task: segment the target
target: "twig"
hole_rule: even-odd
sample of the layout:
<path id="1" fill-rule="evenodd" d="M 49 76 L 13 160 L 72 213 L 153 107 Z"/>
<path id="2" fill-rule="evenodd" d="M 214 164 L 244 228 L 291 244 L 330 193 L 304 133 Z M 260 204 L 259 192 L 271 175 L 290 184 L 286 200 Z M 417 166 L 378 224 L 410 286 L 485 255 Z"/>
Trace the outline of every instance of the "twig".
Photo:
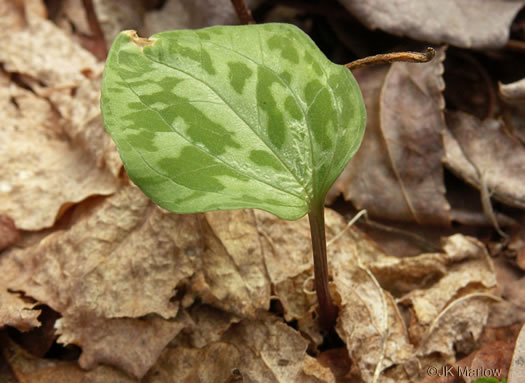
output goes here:
<path id="1" fill-rule="evenodd" d="M 524 53 L 525 53 L 525 43 L 524 41 L 516 40 L 507 40 L 509 41 L 505 44 L 504 48 L 508 50 L 513 51 Z"/>
<path id="2" fill-rule="evenodd" d="M 85 9 L 88 23 L 93 34 L 94 39 L 97 43 L 95 48 L 96 52 L 94 52 L 98 59 L 105 60 L 107 56 L 107 49 L 104 34 L 99 23 L 92 0 L 82 0 L 83 5 Z"/>
<path id="3" fill-rule="evenodd" d="M 425 63 L 431 61 L 435 56 L 435 51 L 432 47 L 428 47 L 425 53 L 413 52 L 398 52 L 385 54 L 381 54 L 360 59 L 359 59 L 344 65 L 351 70 L 359 69 L 363 67 L 371 65 L 375 65 L 400 61 L 402 62 Z"/>
<path id="4" fill-rule="evenodd" d="M 255 21 L 252 16 L 251 12 L 248 8 L 244 0 L 231 0 L 233 6 L 241 24 L 255 24 Z"/>

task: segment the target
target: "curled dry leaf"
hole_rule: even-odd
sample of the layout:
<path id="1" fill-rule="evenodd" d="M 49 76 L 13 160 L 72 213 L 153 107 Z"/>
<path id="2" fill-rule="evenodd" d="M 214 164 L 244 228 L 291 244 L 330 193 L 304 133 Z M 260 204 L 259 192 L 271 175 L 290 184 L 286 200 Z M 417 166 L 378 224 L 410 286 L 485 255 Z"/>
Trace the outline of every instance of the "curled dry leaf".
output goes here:
<path id="1" fill-rule="evenodd" d="M 422 65 L 395 63 L 389 67 L 372 67 L 357 71 L 356 76 L 361 88 L 367 109 L 367 127 L 361 148 L 334 186 L 335 190 L 343 192 L 346 199 L 351 200 L 358 209 L 366 209 L 370 215 L 388 219 L 448 225 L 450 208 L 445 198 L 445 191 L 441 161 L 443 151 L 441 134 L 445 127 L 443 116 L 444 101 L 442 95 L 444 84 L 441 76 L 443 71 L 444 49 L 440 49 L 432 62 Z"/>
<path id="2" fill-rule="evenodd" d="M 525 78 L 518 81 L 512 83 L 506 84 L 499 84 L 499 89 L 500 93 L 505 101 L 512 103 L 521 103 L 525 102 Z"/>
<path id="3" fill-rule="evenodd" d="M 19 228 L 27 230 L 37 230 L 52 226 L 63 210 L 73 203 L 78 202 L 92 195 L 111 194 L 116 190 L 116 180 L 107 170 L 98 168 L 90 156 L 79 147 L 71 144 L 61 131 L 62 121 L 48 101 L 10 82 L 8 77 L 0 73 L 0 117 L 4 124 L 0 134 L 0 156 L 3 160 L 0 165 L 0 204 L 2 212 L 11 216 Z"/>
<path id="4" fill-rule="evenodd" d="M 523 1 L 513 1 L 491 0 L 480 2 L 476 0 L 444 0 L 437 2 L 430 0 L 409 1 L 397 0 L 393 1 L 385 0 L 360 1 L 348 0 L 339 1 L 362 22 L 372 29 L 378 28 L 393 34 L 434 43 L 446 43 L 466 48 L 495 48 L 503 46 L 507 41 L 509 36 L 511 23 L 518 12 L 524 5 Z M 490 22 L 487 22 L 487 15 L 491 15 Z"/>
<path id="5" fill-rule="evenodd" d="M 444 161 L 447 167 L 464 180 L 480 189 L 484 187 L 479 176 L 486 181 L 486 186 L 491 193 L 492 198 L 509 205 L 525 209 L 525 185 L 522 181 L 525 177 L 525 149 L 521 143 L 509 136 L 502 130 L 499 122 L 494 120 L 487 120 L 482 122 L 467 114 L 459 112 L 449 112 L 447 116 L 448 131 L 444 135 L 445 156 Z"/>

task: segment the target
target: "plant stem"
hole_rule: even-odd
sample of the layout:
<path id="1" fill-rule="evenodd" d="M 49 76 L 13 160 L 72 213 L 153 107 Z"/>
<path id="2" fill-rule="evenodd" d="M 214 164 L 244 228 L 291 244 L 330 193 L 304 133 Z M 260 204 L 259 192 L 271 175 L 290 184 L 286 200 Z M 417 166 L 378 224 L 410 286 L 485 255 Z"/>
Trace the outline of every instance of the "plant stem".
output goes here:
<path id="1" fill-rule="evenodd" d="M 319 320 L 321 327 L 328 330 L 334 327 L 337 316 L 337 307 L 334 305 L 330 295 L 328 284 L 328 268 L 326 246 L 324 214 L 324 209 L 323 202 L 312 202 L 311 209 L 308 215 L 310 224 L 311 235 L 314 264 L 315 288 L 319 305 Z"/>
<path id="2" fill-rule="evenodd" d="M 231 0 L 232 4 L 241 24 L 255 24 L 255 21 L 252 16 L 251 12 L 247 6 L 244 0 Z"/>
<path id="3" fill-rule="evenodd" d="M 404 62 L 423 63 L 431 61 L 435 56 L 435 49 L 428 47 L 425 53 L 413 52 L 398 52 L 385 54 L 381 54 L 360 59 L 356 60 L 345 65 L 348 69 L 353 70 L 361 68 L 366 66 L 382 64 L 386 63 L 399 62 L 399 61 Z"/>

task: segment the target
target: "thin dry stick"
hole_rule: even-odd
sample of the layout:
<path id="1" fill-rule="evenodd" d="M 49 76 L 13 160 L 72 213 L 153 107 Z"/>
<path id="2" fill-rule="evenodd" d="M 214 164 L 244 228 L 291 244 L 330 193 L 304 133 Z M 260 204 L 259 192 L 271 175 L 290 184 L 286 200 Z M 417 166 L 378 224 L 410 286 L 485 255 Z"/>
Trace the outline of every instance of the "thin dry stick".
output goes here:
<path id="1" fill-rule="evenodd" d="M 521 52 L 521 53 L 525 52 L 525 43 L 524 41 L 516 40 L 507 40 L 509 41 L 505 44 L 504 48 L 511 51 Z"/>
<path id="2" fill-rule="evenodd" d="M 431 61 L 435 56 L 435 51 L 432 47 L 428 47 L 426 53 L 412 52 L 398 52 L 385 54 L 381 54 L 360 59 L 359 59 L 344 65 L 351 70 L 359 69 L 363 67 L 371 65 L 375 65 L 400 61 L 402 62 L 425 63 Z"/>
<path id="3" fill-rule="evenodd" d="M 241 24 L 255 24 L 255 21 L 252 16 L 251 12 L 247 6 L 244 0 L 231 0 L 233 6 Z"/>

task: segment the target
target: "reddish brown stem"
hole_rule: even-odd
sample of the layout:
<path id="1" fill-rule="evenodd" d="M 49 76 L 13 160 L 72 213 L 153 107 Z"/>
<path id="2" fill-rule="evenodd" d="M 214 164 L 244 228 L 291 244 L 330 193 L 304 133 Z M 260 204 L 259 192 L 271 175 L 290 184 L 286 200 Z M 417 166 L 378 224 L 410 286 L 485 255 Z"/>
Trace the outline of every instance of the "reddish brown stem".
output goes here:
<path id="1" fill-rule="evenodd" d="M 328 284 L 328 269 L 325 232 L 324 213 L 324 207 L 322 202 L 312 204 L 310 213 L 308 214 L 310 225 L 314 265 L 315 287 L 317 297 L 319 305 L 319 321 L 322 328 L 326 330 L 332 329 L 335 324 L 337 316 L 337 308 L 334 304 L 331 297 Z"/>
<path id="2" fill-rule="evenodd" d="M 87 18 L 93 37 L 96 42 L 93 53 L 102 61 L 106 59 L 107 55 L 107 49 L 104 34 L 98 20 L 92 0 L 82 0 L 83 5 L 85 9 Z"/>
<path id="3" fill-rule="evenodd" d="M 231 0 L 233 6 L 241 24 L 255 24 L 255 21 L 252 16 L 251 12 L 247 6 L 244 0 Z"/>

